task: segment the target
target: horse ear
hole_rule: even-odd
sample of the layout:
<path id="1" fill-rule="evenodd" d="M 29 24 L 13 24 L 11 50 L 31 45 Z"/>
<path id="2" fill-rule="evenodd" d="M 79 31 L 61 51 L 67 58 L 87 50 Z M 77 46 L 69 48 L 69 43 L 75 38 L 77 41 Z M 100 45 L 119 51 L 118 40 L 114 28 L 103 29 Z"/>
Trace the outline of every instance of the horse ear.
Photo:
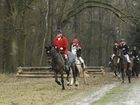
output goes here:
<path id="1" fill-rule="evenodd" d="M 50 51 L 52 48 L 51 44 L 49 47 Z"/>
<path id="2" fill-rule="evenodd" d="M 55 48 L 55 46 L 53 45 L 51 46 Z"/>
<path id="3" fill-rule="evenodd" d="M 51 46 L 50 45 L 46 45 L 48 46 L 45 46 L 46 51 L 47 50 L 51 50 Z"/>

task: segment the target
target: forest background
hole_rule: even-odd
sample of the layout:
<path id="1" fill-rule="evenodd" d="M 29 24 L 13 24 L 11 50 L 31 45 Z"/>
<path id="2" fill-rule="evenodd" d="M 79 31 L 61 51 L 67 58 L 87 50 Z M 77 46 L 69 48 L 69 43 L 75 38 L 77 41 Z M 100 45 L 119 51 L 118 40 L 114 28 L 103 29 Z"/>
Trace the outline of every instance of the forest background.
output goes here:
<path id="1" fill-rule="evenodd" d="M 46 53 L 45 52 L 45 46 L 53 41 L 54 33 L 55 35 L 55 30 L 59 27 L 61 27 L 65 36 L 68 37 L 69 45 L 74 38 L 78 38 L 80 43 L 82 47 L 82 57 L 84 58 L 86 65 L 103 66 L 108 66 L 109 57 L 111 56 L 112 52 L 112 44 L 114 40 L 119 40 L 124 37 L 131 49 L 135 45 L 140 49 L 140 1 L 138 0 L 1 0 L 0 3 L 0 72 L 4 73 L 5 72 L 14 72 L 18 66 L 48 66 Z"/>

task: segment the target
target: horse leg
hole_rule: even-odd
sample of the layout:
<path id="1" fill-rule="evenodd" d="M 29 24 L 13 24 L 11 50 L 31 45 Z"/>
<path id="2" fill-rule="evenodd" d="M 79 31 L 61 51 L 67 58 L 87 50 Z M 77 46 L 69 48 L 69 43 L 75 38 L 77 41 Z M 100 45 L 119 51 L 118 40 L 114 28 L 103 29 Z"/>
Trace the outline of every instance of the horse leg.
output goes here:
<path id="1" fill-rule="evenodd" d="M 65 90 L 64 81 L 63 71 L 61 74 L 61 80 L 62 86 L 62 90 Z"/>
<path id="2" fill-rule="evenodd" d="M 75 75 L 76 77 L 75 72 L 75 71 L 72 67 L 71 70 L 72 71 L 71 74 L 71 80 L 70 84 L 72 87 L 73 83 L 75 83 L 76 80 Z"/>
<path id="3" fill-rule="evenodd" d="M 126 71 L 126 75 L 127 73 L 129 83 L 131 83 L 131 71 L 132 70 L 128 69 Z"/>
<path id="4" fill-rule="evenodd" d="M 138 67 L 137 69 L 137 63 L 135 66 L 136 74 L 137 79 L 139 75 Z"/>
<path id="5" fill-rule="evenodd" d="M 139 74 L 137 67 L 137 64 L 135 63 L 134 62 L 133 69 L 135 72 L 137 78 Z"/>
<path id="6" fill-rule="evenodd" d="M 87 84 L 86 72 L 84 68 L 82 71 L 83 73 L 84 83 Z"/>
<path id="7" fill-rule="evenodd" d="M 118 77 L 117 72 L 117 68 L 116 67 L 112 68 L 114 69 L 114 73 L 115 75 L 113 76 Z"/>
<path id="8" fill-rule="evenodd" d="M 121 68 L 122 79 L 122 83 L 124 83 L 124 79 L 125 75 L 124 68 Z"/>
<path id="9" fill-rule="evenodd" d="M 132 71 L 132 77 L 135 77 L 135 68 L 133 68 Z"/>
<path id="10" fill-rule="evenodd" d="M 70 84 L 69 79 L 70 71 L 66 73 L 67 75 L 67 79 L 66 77 L 68 87 Z"/>
<path id="11" fill-rule="evenodd" d="M 73 67 L 74 65 L 73 69 L 74 67 L 73 72 L 74 70 L 73 74 L 74 72 L 73 76 L 75 84 L 75 86 L 78 86 L 79 84 L 78 80 L 78 76 L 79 72 L 77 67 L 77 69 L 75 69 L 76 65 L 74 63 Z"/>
<path id="12" fill-rule="evenodd" d="M 57 77 L 58 73 L 55 73 L 55 82 L 59 85 L 61 85 L 60 81 L 58 81 L 58 75 Z"/>
<path id="13" fill-rule="evenodd" d="M 128 80 L 130 84 L 131 82 L 131 71 L 132 70 L 128 69 Z"/>
<path id="14" fill-rule="evenodd" d="M 79 82 L 78 84 L 78 81 L 76 77 L 78 77 L 78 69 L 74 68 L 77 66 L 74 64 L 72 64 L 72 69 L 73 79 L 72 79 L 75 84 L 75 86 L 78 86 Z"/>
<path id="15" fill-rule="evenodd" d="M 115 74 L 117 75 L 115 75 L 120 81 L 121 75 L 120 77 L 120 72 L 119 72 L 117 67 L 115 67 Z"/>
<path id="16" fill-rule="evenodd" d="M 131 68 L 131 64 L 129 62 L 127 65 L 127 70 L 128 80 L 130 84 L 131 82 L 131 73 L 132 69 Z"/>

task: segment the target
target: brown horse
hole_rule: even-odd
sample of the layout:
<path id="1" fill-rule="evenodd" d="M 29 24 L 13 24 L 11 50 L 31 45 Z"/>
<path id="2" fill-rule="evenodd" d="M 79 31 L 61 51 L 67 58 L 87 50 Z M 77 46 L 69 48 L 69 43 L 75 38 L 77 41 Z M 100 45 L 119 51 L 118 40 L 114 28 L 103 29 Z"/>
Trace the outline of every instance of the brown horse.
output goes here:
<path id="1" fill-rule="evenodd" d="M 120 78 L 120 71 L 118 67 L 118 59 L 119 59 L 118 55 L 117 55 L 113 57 L 112 64 L 112 69 L 115 75 L 116 78 L 117 76 L 119 80 Z"/>
<path id="2" fill-rule="evenodd" d="M 119 55 L 119 49 L 116 49 L 115 55 L 111 61 L 111 68 L 113 71 L 116 78 L 117 76 L 119 80 L 120 78 L 120 71 L 118 67 L 118 63 Z"/>
<path id="3" fill-rule="evenodd" d="M 118 67 L 121 73 L 122 79 L 122 83 L 124 83 L 125 74 L 128 78 L 129 83 L 131 83 L 131 79 L 132 71 L 133 63 L 131 62 L 132 63 L 128 63 L 126 59 L 122 53 L 122 51 L 120 51 L 120 55 L 119 60 Z"/>
<path id="4" fill-rule="evenodd" d="M 138 56 L 134 58 L 132 58 L 133 63 L 132 74 L 133 77 L 138 77 L 139 75 L 138 65 L 139 63 L 139 57 Z"/>
<path id="5" fill-rule="evenodd" d="M 58 85 L 62 85 L 62 90 L 66 89 L 65 88 L 64 83 L 64 72 L 66 72 L 67 76 L 67 80 L 69 83 L 69 73 L 71 72 L 65 69 L 65 62 L 61 53 L 58 51 L 52 46 L 46 46 L 48 47 L 44 47 L 46 48 L 46 52 L 47 54 L 50 58 L 49 60 L 51 64 L 52 68 L 53 71 L 54 69 L 55 75 L 55 81 Z M 71 69 L 72 71 L 73 76 L 74 80 L 74 83 L 76 83 L 77 78 L 76 80 L 77 73 L 76 68 L 75 70 L 76 65 L 74 61 L 73 60 L 70 64 L 70 69 L 69 70 Z M 61 82 L 59 81 L 58 80 L 58 74 L 62 75 L 60 76 L 61 78 Z"/>

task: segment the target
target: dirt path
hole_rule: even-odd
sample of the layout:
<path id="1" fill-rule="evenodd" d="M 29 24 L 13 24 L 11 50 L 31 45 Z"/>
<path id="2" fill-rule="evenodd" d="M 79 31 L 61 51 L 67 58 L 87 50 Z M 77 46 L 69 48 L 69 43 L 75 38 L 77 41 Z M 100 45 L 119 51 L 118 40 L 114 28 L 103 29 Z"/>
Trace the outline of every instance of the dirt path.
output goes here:
<path id="1" fill-rule="evenodd" d="M 111 85 L 106 85 L 103 87 L 102 88 L 98 87 L 92 91 L 92 89 L 90 90 L 77 95 L 71 99 L 69 99 L 59 103 L 54 104 L 57 105 L 90 105 L 94 102 L 97 101 L 103 97 L 104 97 L 104 95 L 108 92 L 114 87 L 117 85 L 115 84 L 109 84 Z"/>
<path id="2" fill-rule="evenodd" d="M 133 78 L 133 82 L 131 84 L 127 83 L 127 82 L 123 84 L 118 81 L 117 83 L 115 80 L 113 84 L 107 84 L 102 87 L 95 88 L 97 89 L 93 91 L 88 91 L 82 94 L 82 93 L 78 95 L 77 95 L 71 99 L 69 99 L 59 103 L 54 104 L 57 105 L 140 105 L 140 80 L 138 78 L 136 79 Z"/>
<path id="3" fill-rule="evenodd" d="M 80 81 L 80 86 L 78 87 L 72 86 L 74 87 L 66 87 L 66 90 L 62 91 L 60 86 L 59 86 L 55 83 L 53 77 L 52 79 L 42 78 L 38 79 L 32 78 L 21 78 L 17 79 L 15 76 L 11 75 L 0 75 L 0 105 L 140 105 L 140 79 L 133 79 L 131 85 L 126 82 L 122 85 L 119 80 L 113 78 L 111 73 L 106 73 L 104 76 L 101 75 L 97 76 L 93 76 L 92 74 L 88 80 L 89 85 L 84 85 L 83 81 L 82 79 L 78 80 Z"/>
<path id="4" fill-rule="evenodd" d="M 139 105 L 140 105 L 140 79 L 133 79 L 133 82 L 130 84 L 126 83 L 124 84 L 120 84 L 109 92 L 109 93 L 105 95 L 102 99 L 98 100 L 99 101 L 95 103 L 97 104 L 94 103 L 94 105 L 99 105 L 101 104 L 99 103 L 104 103 L 100 105 Z M 106 101 L 106 102 L 104 101 L 105 99 Z M 111 98 L 112 97 L 114 98 Z"/>

